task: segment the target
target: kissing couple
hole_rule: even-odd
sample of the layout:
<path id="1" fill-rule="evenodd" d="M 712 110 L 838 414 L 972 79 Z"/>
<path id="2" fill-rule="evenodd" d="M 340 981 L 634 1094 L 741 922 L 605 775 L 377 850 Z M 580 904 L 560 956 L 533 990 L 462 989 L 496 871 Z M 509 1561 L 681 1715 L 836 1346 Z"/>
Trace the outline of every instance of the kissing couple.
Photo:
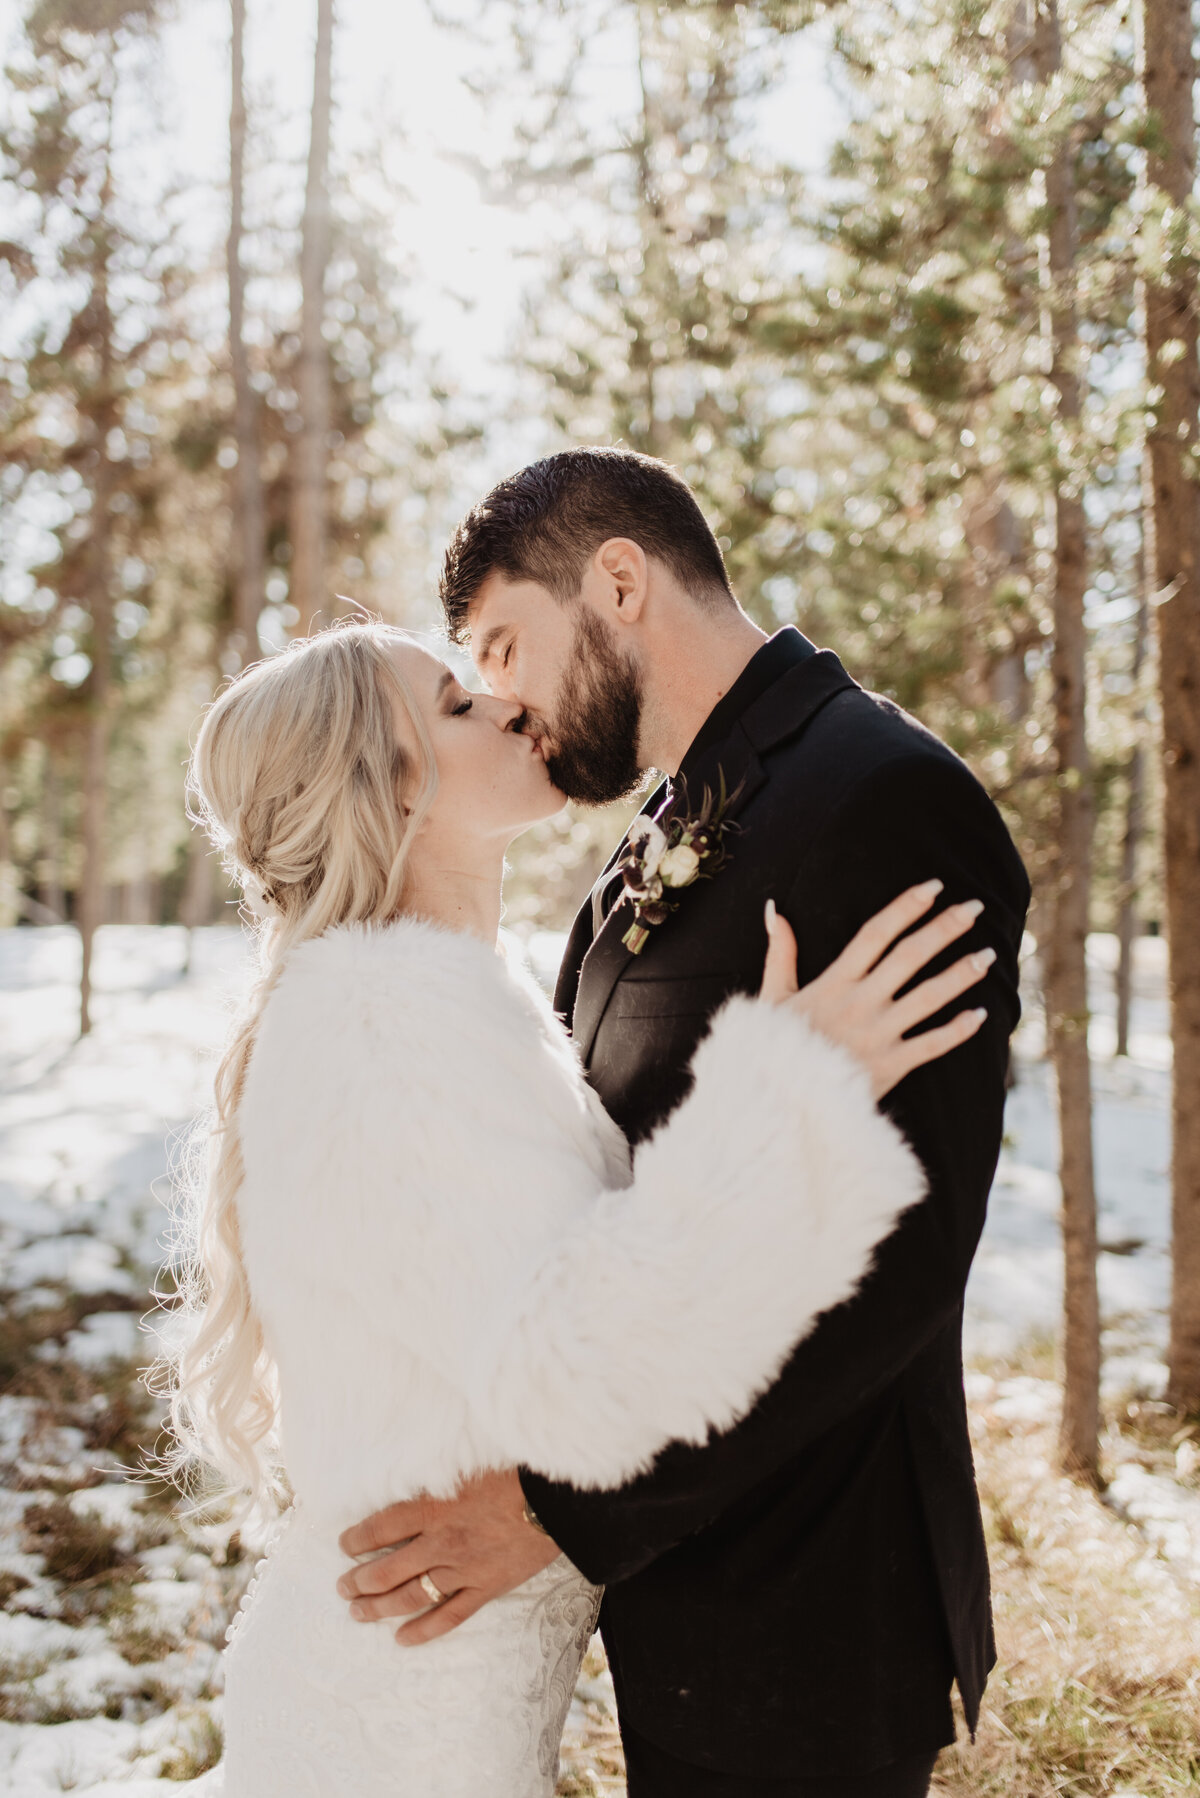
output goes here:
<path id="1" fill-rule="evenodd" d="M 366 622 L 324 630 L 237 676 L 204 716 L 190 771 L 193 804 L 260 919 L 260 975 L 224 1055 L 185 1288 L 192 1317 L 172 1372 L 178 1462 L 200 1459 L 280 1527 L 226 1651 L 225 1758 L 205 1786 L 238 1798 L 550 1798 L 570 1696 L 598 1617 L 614 1679 L 632 1798 L 919 1798 L 953 1729 L 953 1683 L 973 1729 L 993 1650 L 985 1553 L 961 1381 L 962 1300 L 999 1148 L 1028 881 L 998 813 L 961 760 L 791 627 L 767 638 L 738 606 L 716 541 L 687 485 L 662 462 L 621 450 L 576 449 L 539 461 L 500 483 L 456 529 L 440 589 L 450 638 L 469 644 L 482 692 L 401 631 Z M 504 856 L 513 838 L 572 799 L 595 806 L 632 794 L 650 768 L 666 773 L 575 920 L 552 1008 L 498 949 Z"/>

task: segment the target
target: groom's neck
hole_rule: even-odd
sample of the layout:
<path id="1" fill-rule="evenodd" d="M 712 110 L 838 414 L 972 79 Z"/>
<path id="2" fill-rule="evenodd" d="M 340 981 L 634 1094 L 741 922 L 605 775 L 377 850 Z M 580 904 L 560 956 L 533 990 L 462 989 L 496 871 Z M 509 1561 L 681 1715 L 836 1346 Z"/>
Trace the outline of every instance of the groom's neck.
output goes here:
<path id="1" fill-rule="evenodd" d="M 689 747 L 718 702 L 729 691 L 768 636 L 737 606 L 714 614 L 700 609 L 693 601 L 683 598 L 678 616 L 662 618 L 653 640 L 645 645 L 643 657 L 645 688 L 639 751 L 643 766 L 675 775 Z"/>

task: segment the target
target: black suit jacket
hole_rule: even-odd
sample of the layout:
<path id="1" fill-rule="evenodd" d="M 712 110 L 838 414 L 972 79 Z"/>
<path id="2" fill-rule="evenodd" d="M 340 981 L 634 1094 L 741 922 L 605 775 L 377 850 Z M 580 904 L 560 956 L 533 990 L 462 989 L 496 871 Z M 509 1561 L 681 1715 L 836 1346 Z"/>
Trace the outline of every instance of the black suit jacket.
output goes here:
<path id="1" fill-rule="evenodd" d="M 521 1471 L 532 1508 L 573 1562 L 607 1589 L 601 1621 L 624 1725 L 690 1763 L 760 1777 L 865 1771 L 953 1739 L 949 1689 L 956 1676 L 972 1728 L 994 1653 L 987 1563 L 968 1435 L 961 1366 L 961 1307 L 1001 1140 L 1009 1037 L 1018 1019 L 1018 952 L 1030 889 L 1000 815 L 964 763 L 898 707 L 857 687 L 834 656 L 786 629 L 764 646 L 709 720 L 680 769 L 692 807 L 720 772 L 739 793 L 732 861 L 715 877 L 683 891 L 681 905 L 635 958 L 621 944 L 628 908 L 617 907 L 594 938 L 591 905 L 579 915 L 566 952 L 555 1003 L 570 1021 L 593 1086 L 634 1144 L 649 1134 L 687 1092 L 690 1058 L 712 1012 L 730 992 L 757 990 L 765 948 L 764 901 L 773 896 L 797 933 L 801 984 L 828 965 L 864 921 L 908 885 L 937 876 L 946 884 L 941 904 L 978 896 L 987 908 L 963 947 L 993 946 L 998 959 L 968 1003 L 986 1003 L 989 1019 L 967 1046 L 909 1076 L 885 1102 L 926 1166 L 930 1196 L 903 1219 L 855 1297 L 822 1319 L 746 1419 L 701 1447 L 670 1445 L 645 1474 L 617 1491 L 582 1491 Z"/>

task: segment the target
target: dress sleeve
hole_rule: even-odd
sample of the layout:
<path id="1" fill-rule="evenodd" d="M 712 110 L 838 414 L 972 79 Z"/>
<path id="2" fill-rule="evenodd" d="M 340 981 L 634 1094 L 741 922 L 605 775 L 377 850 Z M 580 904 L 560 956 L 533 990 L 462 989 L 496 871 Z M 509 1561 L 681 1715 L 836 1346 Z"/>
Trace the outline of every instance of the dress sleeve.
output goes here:
<path id="1" fill-rule="evenodd" d="M 875 1247 L 923 1194 L 922 1171 L 896 1126 L 875 1107 L 866 1070 L 792 1011 L 739 997 L 727 1004 L 694 1056 L 692 1092 L 636 1156 L 630 1184 L 607 1189 L 566 1042 L 544 1035 L 480 948 L 413 936 L 388 947 L 355 941 L 311 946 L 270 1001 L 248 1081 L 244 1137 L 249 1192 L 242 1219 L 253 1285 L 336 1343 L 339 1318 L 363 1338 L 382 1382 L 394 1361 L 464 1398 L 475 1455 L 497 1464 L 527 1464 L 581 1488 L 619 1485 L 674 1438 L 697 1443 L 740 1418 L 821 1314 L 844 1301 L 867 1271 Z"/>

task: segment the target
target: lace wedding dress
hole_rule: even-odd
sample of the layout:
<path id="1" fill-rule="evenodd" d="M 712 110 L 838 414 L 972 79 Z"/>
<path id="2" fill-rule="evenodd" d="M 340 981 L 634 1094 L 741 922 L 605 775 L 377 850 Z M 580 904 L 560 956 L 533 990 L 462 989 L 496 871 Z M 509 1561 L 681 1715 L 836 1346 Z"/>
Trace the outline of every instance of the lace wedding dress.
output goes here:
<path id="1" fill-rule="evenodd" d="M 401 1649 L 393 1640 L 394 1623 L 354 1624 L 333 1586 L 346 1564 L 327 1532 L 313 1523 L 300 1504 L 293 1512 L 232 1632 L 227 1662 L 225 1798 L 258 1798 L 277 1793 L 293 1798 L 432 1798 L 547 1798 L 554 1790 L 562 1731 L 584 1651 L 594 1630 L 600 1595 L 562 1556 L 517 1591 L 486 1607 L 455 1631 L 420 1649 Z"/>
<path id="2" fill-rule="evenodd" d="M 694 1091 L 634 1158 L 586 1085 L 564 1033 L 545 1002 L 475 940 L 406 921 L 381 930 L 338 929 L 294 952 L 263 1013 L 238 1120 L 244 1165 L 238 1220 L 252 1299 L 278 1379 L 283 1457 L 296 1498 L 233 1632 L 226 1660 L 226 1757 L 205 1788 L 242 1798 L 550 1798 L 566 1711 L 600 1596 L 565 1558 L 424 1647 L 400 1648 L 391 1622 L 354 1623 L 334 1587 L 345 1566 L 337 1534 L 372 1511 L 421 1492 L 450 1494 L 464 1475 L 524 1463 L 584 1486 L 620 1485 L 672 1438 L 697 1441 L 743 1414 L 820 1312 L 848 1297 L 899 1214 L 921 1196 L 921 1171 L 897 1132 L 875 1109 L 865 1073 L 789 1011 L 735 998 L 694 1057 Z"/>

